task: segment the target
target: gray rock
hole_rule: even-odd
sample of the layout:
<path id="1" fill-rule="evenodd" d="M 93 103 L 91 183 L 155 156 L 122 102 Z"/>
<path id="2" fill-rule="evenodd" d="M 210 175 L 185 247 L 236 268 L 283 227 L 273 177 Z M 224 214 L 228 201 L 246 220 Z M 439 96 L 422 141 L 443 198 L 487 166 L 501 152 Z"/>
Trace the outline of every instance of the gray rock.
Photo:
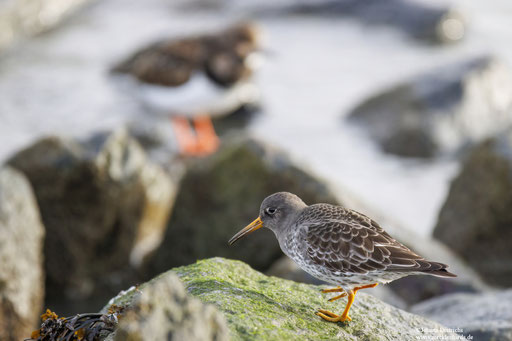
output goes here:
<path id="1" fill-rule="evenodd" d="M 360 1 L 356 0 L 326 0 L 322 1 L 302 1 L 291 6 L 295 13 L 319 14 L 331 16 L 347 16 L 355 18 L 367 25 L 391 26 L 416 39 L 439 44 L 458 42 L 464 38 L 466 29 L 466 22 L 462 15 L 456 10 L 448 7 L 436 6 L 430 6 L 424 3 L 402 0 L 389 0 L 385 1 L 373 0 Z"/>
<path id="2" fill-rule="evenodd" d="M 416 314 L 423 315 L 448 327 L 454 329 L 458 329 L 458 333 L 468 336 L 473 336 L 473 340 L 483 341 L 492 340 L 512 340 L 512 290 L 510 290 L 480 294 L 454 294 L 432 299 L 414 306 L 411 310 Z"/>
<path id="3" fill-rule="evenodd" d="M 111 134 L 102 134 L 82 143 L 57 137 L 44 138 L 16 155 L 10 160 L 10 164 L 25 173 L 33 186 L 47 233 L 45 244 L 45 267 L 47 275 L 47 304 L 61 314 L 96 310 L 102 301 L 133 280 L 133 269 L 138 269 L 161 241 L 174 198 L 175 184 L 161 168 L 148 161 L 141 147 L 122 130 Z M 58 306 L 68 299 L 67 306 Z"/>
<path id="4" fill-rule="evenodd" d="M 314 314 L 320 307 L 338 313 L 342 311 L 346 301 L 327 302 L 329 295 L 321 294 L 319 286 L 302 284 L 274 277 L 268 277 L 252 269 L 242 262 L 218 258 L 199 261 L 195 264 L 174 269 L 191 294 L 204 302 L 216 305 L 225 315 L 233 340 L 396 340 L 411 340 L 419 336 L 429 334 L 419 328 L 441 329 L 440 325 L 422 317 L 408 313 L 388 305 L 365 293 L 358 293 L 351 310 L 352 321 L 348 323 L 336 323 L 326 322 Z M 443 337 L 456 336 L 443 330 L 438 334 Z"/>
<path id="5" fill-rule="evenodd" d="M 141 340 L 179 340 L 202 341 L 213 340 L 220 341 L 229 340 L 229 331 L 224 316 L 212 305 L 206 305 L 196 299 L 189 296 L 176 274 L 168 272 L 143 285 L 138 288 L 127 309 L 121 319 L 115 334 L 111 335 L 109 339 L 121 341 L 128 340 L 132 341 Z M 118 299 L 112 303 L 121 304 Z"/>
<path id="6" fill-rule="evenodd" d="M 512 204 L 512 129 L 505 133 L 482 143 L 474 148 L 463 164 L 460 172 L 452 182 L 448 196 L 440 212 L 437 224 L 434 230 L 434 236 L 459 254 L 490 283 L 498 285 L 512 286 L 512 212 L 510 208 Z"/>
<path id="7" fill-rule="evenodd" d="M 286 190 L 296 193 L 308 203 L 324 202 L 337 203 L 337 199 L 330 191 L 326 183 L 303 170 L 293 163 L 287 155 L 253 139 L 233 137 L 227 140 L 218 152 L 208 159 L 200 160 L 190 166 L 182 181 L 173 213 L 170 219 L 164 241 L 155 255 L 153 273 L 159 273 L 173 267 L 191 263 L 199 259 L 215 256 L 242 259 L 258 269 L 266 269 L 282 254 L 274 235 L 270 230 L 263 229 L 254 234 L 249 242 L 242 243 L 234 247 L 228 247 L 227 242 L 231 236 L 256 218 L 262 200 L 270 193 Z"/>
<path id="8" fill-rule="evenodd" d="M 44 230 L 34 196 L 29 183 L 23 175 L 10 167 L 1 167 L 0 172 L 0 339 L 7 341 L 20 340 L 28 336 L 35 327 L 42 307 L 44 294 L 43 249 Z"/>
<path id="9" fill-rule="evenodd" d="M 366 128 L 369 133 L 381 146 L 384 151 L 402 156 L 423 157 L 431 157 L 441 154 L 453 153 L 466 145 L 482 140 L 499 132 L 512 123 L 512 74 L 506 65 L 491 57 L 482 57 L 434 70 L 372 97 L 356 107 L 350 114 L 349 120 Z"/>
<path id="10" fill-rule="evenodd" d="M 50 29 L 61 21 L 71 13 L 84 4 L 88 0 L 32 0 L 28 1 L 24 0 L 5 0 L 0 2 L 0 52 L 17 39 L 27 36 L 37 34 Z"/>

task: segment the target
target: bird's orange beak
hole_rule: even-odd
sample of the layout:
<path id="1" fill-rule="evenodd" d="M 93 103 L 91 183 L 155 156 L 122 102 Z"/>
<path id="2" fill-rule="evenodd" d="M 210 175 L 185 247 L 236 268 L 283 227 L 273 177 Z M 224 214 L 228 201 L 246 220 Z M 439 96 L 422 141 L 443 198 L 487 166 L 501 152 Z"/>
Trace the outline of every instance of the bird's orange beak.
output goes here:
<path id="1" fill-rule="evenodd" d="M 259 216 L 258 218 L 254 220 L 254 221 L 237 233 L 230 239 L 228 243 L 231 245 L 248 234 L 257 230 L 263 226 L 263 222 L 261 220 Z"/>

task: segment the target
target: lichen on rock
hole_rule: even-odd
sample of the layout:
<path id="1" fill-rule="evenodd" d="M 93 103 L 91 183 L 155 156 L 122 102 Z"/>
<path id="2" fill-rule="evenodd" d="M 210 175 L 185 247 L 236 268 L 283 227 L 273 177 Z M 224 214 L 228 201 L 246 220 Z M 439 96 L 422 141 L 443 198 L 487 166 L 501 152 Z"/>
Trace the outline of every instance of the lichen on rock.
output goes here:
<path id="1" fill-rule="evenodd" d="M 403 340 L 412 339 L 429 331 L 436 330 L 435 336 L 457 337 L 437 323 L 390 306 L 371 296 L 364 293 L 359 293 L 351 311 L 352 323 L 329 323 L 314 314 L 319 307 L 338 312 L 343 311 L 345 300 L 328 303 L 329 296 L 320 293 L 321 286 L 302 284 L 274 277 L 268 277 L 254 270 L 243 262 L 218 258 L 213 258 L 199 261 L 194 264 L 173 269 L 187 288 L 188 293 L 205 303 L 212 304 L 225 315 L 231 335 L 231 340 L 332 340 L 336 339 L 347 340 Z M 131 302 L 128 297 L 120 297 L 112 303 Z M 148 283 L 162 280 L 166 273 Z M 138 288 L 144 294 L 147 283 Z M 158 304 L 166 305 L 165 299 Z"/>

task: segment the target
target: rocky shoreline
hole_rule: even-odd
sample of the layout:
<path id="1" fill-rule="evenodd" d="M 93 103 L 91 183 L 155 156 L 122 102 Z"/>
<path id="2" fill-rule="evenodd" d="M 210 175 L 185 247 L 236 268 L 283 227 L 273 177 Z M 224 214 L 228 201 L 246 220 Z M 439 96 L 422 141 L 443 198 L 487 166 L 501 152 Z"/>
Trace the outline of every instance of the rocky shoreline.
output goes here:
<path id="1" fill-rule="evenodd" d="M 252 2 L 232 4 L 220 0 L 132 3 L 117 0 L 34 3 L 30 8 L 21 0 L 0 2 L 0 29 L 0 239 L 0 340 L 239 340 L 394 340 L 425 339 L 512 340 L 512 250 L 512 195 L 512 74 L 507 55 L 490 49 L 481 54 L 467 53 L 474 46 L 463 15 L 455 8 L 398 0 L 383 4 L 377 1 L 360 2 Z M 349 323 L 327 323 L 314 314 L 319 307 L 341 312 L 345 299 L 330 303 L 320 291 L 326 284 L 304 272 L 282 253 L 273 233 L 264 228 L 236 247 L 228 247 L 227 240 L 254 218 L 263 197 L 278 191 L 294 192 L 308 204 L 323 202 L 345 206 L 372 217 L 395 239 L 430 260 L 446 263 L 457 278 L 410 276 L 359 294 Z M 216 133 L 211 155 L 184 153 L 172 115 L 157 115 L 134 94 L 124 93 L 124 83 L 108 71 L 118 62 L 143 46 L 149 47 L 136 70 L 169 73 L 199 50 L 213 54 L 194 61 L 194 71 L 176 83 L 185 83 L 200 70 L 208 77 L 234 67 L 253 91 L 234 97 L 236 105 L 206 121 Z M 237 19 L 252 19 L 270 32 L 270 47 L 261 47 L 269 63 L 267 71 L 250 73 L 245 59 L 253 49 L 207 34 L 190 41 L 180 36 L 224 26 L 226 13 Z M 172 32 L 155 55 L 147 43 Z M 202 135 L 193 116 L 185 117 L 193 138 Z M 382 43 L 382 60 L 376 60 L 374 47 Z M 345 60 L 361 60 L 360 64 L 347 64 Z"/>
<path id="2" fill-rule="evenodd" d="M 430 277 L 410 277 L 376 289 L 363 299 L 354 314 L 362 325 L 327 329 L 315 315 L 308 316 L 308 309 L 325 302 L 313 286 L 300 286 L 297 282 L 320 284 L 317 280 L 304 273 L 291 261 L 283 258 L 273 235 L 261 230 L 245 248 L 228 248 L 226 242 L 237 226 L 243 226 L 254 214 L 254 208 L 264 193 L 293 188 L 310 202 L 344 203 L 365 211 L 359 200 L 348 195 L 334 195 L 325 181 L 302 169 L 284 153 L 256 140 L 234 135 L 227 139 L 217 154 L 205 159 L 186 163 L 186 172 L 174 179 L 144 156 L 145 152 L 124 130 L 92 139 L 96 142 L 90 152 L 85 152 L 84 146 L 92 146 L 91 142 L 59 142 L 56 138 L 43 140 L 13 157 L 3 173 L 7 177 L 17 176 L 31 181 L 39 207 L 31 197 L 31 190 L 25 185 L 34 210 L 41 210 L 41 222 L 46 226 L 45 251 L 40 236 L 31 248 L 36 254 L 25 253 L 17 257 L 37 264 L 31 266 L 46 274 L 46 281 L 32 279 L 32 287 L 19 286 L 20 294 L 37 297 L 35 305 L 42 308 L 41 291 L 45 287 L 45 307 L 51 307 L 66 315 L 94 311 L 94 307 L 107 301 L 118 291 L 135 283 L 150 281 L 129 292 L 140 293 L 166 275 L 158 275 L 178 265 L 195 263 L 195 259 L 207 259 L 196 264 L 172 270 L 184 283 L 190 294 L 221 309 L 210 317 L 217 329 L 200 331 L 197 335 L 185 328 L 196 329 L 184 318 L 163 329 L 147 321 L 160 321 L 169 309 L 174 309 L 166 298 L 156 298 L 150 295 L 166 295 L 180 285 L 178 278 L 170 279 L 172 285 L 149 289 L 147 298 L 133 306 L 117 298 L 109 303 L 122 306 L 128 317 L 122 318 L 119 333 L 109 337 L 119 340 L 144 335 L 150 330 L 155 333 L 174 332 L 198 340 L 213 339 L 266 339 L 291 338 L 298 325 L 312 332 L 304 334 L 306 339 L 329 338 L 339 334 L 349 339 L 363 335 L 371 337 L 373 328 L 390 328 L 378 335 L 391 340 L 401 336 L 405 328 L 413 327 L 411 333 L 442 328 L 429 320 L 404 312 L 409 311 L 430 317 L 452 329 L 458 325 L 449 318 L 436 318 L 437 300 L 459 302 L 459 297 L 469 297 L 463 304 L 471 304 L 462 312 L 452 307 L 460 322 L 462 314 L 470 314 L 478 305 L 469 302 L 501 295 L 484 282 L 459 256 L 440 245 L 437 252 L 434 239 L 425 247 L 425 240 L 395 226 L 389 231 L 400 240 L 427 257 L 448 263 L 459 277 L 452 280 Z M 509 334 L 505 316 L 494 315 L 486 322 L 465 325 L 463 335 L 478 335 L 483 339 Z M 223 295 L 227 291 L 225 281 L 233 281 L 229 290 L 241 299 L 247 295 L 262 298 L 273 309 L 274 318 L 270 318 L 269 311 L 249 308 L 245 314 L 256 314 L 249 320 L 265 318 L 268 322 L 242 327 L 245 304 Z M 101 220 L 106 224 L 101 230 L 114 229 L 117 239 L 130 241 L 117 250 L 110 246 L 103 262 L 98 258 L 106 239 L 92 239 L 89 243 L 78 231 L 93 231 Z M 97 201 L 107 193 L 117 193 L 122 187 L 126 203 L 137 203 L 137 207 L 145 201 L 162 212 L 151 210 L 152 223 L 132 209 L 118 208 L 123 200 Z M 39 309 L 32 309 L 28 322 L 6 320 L 11 328 L 16 324 L 27 337 L 26 325 L 33 325 L 39 314 Z M 296 286 L 312 300 L 295 297 L 288 304 L 280 300 L 278 290 L 291 294 Z M 275 276 L 295 280 L 290 282 L 254 272 L 248 265 L 219 258 L 209 259 L 214 256 L 242 259 L 254 268 L 266 271 Z M 64 184 L 77 182 L 74 172 L 79 175 L 80 183 L 102 181 L 110 187 L 85 185 L 88 191 L 76 192 L 77 187 Z M 95 209 L 101 214 L 130 213 L 127 218 L 97 219 L 88 221 Z M 261 288 L 273 289 L 272 297 L 249 292 L 261 284 Z M 144 257 L 140 256 L 140 244 L 148 245 L 141 236 L 154 239 Z M 295 316 L 297 326 L 288 321 L 274 322 L 278 314 Z M 242 186 L 232 178 L 250 177 L 252 186 Z M 1 193 L 8 193 L 15 182 L 4 181 Z M 80 243 L 80 258 L 70 256 L 76 242 Z M 122 221 L 133 224 L 134 228 L 118 228 Z M 195 300 L 191 305 L 192 311 L 202 310 Z M 87 169 L 98 178 L 87 176 L 81 169 Z M 119 231 L 130 232 L 132 236 L 120 237 Z M 112 256 L 120 257 L 121 270 Z M 265 323 L 273 324 L 277 329 L 264 328 Z M 7 221 L 16 221 L 7 210 Z M 296 312 L 291 302 L 303 307 Z M 371 295 L 378 297 L 396 308 L 392 308 Z M 56 225 L 53 231 L 48 228 L 53 220 Z M 0 208 L 11 202 L 2 199 Z M 170 188 L 175 188 L 177 194 L 170 196 Z M 380 321 L 389 315 L 389 324 Z M 218 207 L 231 207 L 232 213 Z M 44 265 L 37 262 L 44 258 L 48 261 Z M 75 242 L 68 238 L 74 235 L 79 239 Z M 9 167 L 18 167 L 25 175 Z M 145 172 L 153 175 L 149 182 Z M 183 289 L 177 289 L 184 300 Z M 311 329 L 309 323 L 320 323 Z M 74 208 L 77 202 L 83 209 Z M 94 198 L 88 204 L 85 198 Z"/>

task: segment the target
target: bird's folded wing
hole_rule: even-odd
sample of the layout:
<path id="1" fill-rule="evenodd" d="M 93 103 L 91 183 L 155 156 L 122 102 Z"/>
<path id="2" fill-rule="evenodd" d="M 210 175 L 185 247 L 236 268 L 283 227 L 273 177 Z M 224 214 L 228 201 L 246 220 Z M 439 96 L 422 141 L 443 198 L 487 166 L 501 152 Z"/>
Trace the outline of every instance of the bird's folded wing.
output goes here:
<path id="1" fill-rule="evenodd" d="M 373 221 L 365 216 L 366 220 L 362 222 L 331 219 L 327 222 L 312 222 L 306 225 L 304 232 L 307 245 L 307 255 L 316 263 L 323 266 L 336 273 L 355 273 L 364 274 L 375 270 L 386 271 L 424 271 L 431 268 L 432 264 L 403 245 L 395 240 Z"/>

